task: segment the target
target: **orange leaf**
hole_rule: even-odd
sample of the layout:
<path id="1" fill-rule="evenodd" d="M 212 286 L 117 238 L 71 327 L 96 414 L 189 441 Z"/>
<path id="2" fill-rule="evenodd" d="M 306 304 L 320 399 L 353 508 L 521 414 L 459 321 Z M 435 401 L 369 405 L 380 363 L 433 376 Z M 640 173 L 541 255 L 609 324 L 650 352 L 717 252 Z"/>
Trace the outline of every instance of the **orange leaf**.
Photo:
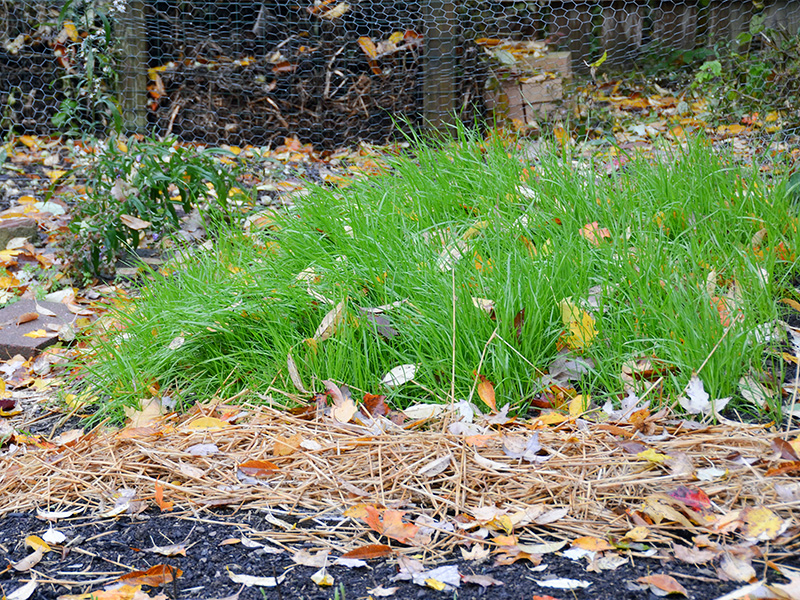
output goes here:
<path id="1" fill-rule="evenodd" d="M 465 443 L 470 446 L 479 447 L 487 447 L 488 441 L 496 437 L 495 435 L 475 434 L 464 438 Z"/>
<path id="2" fill-rule="evenodd" d="M 341 558 L 352 559 L 360 559 L 364 560 L 368 559 L 384 557 L 392 554 L 393 552 L 392 547 L 382 544 L 370 544 L 355 549 L 343 554 Z"/>
<path id="3" fill-rule="evenodd" d="M 596 552 L 600 552 L 613 549 L 613 547 L 610 543 L 602 539 L 590 536 L 584 536 L 578 538 L 572 542 L 573 547 L 577 547 L 586 550 Z"/>
<path id="4" fill-rule="evenodd" d="M 488 380 L 485 377 L 481 376 L 481 380 L 478 384 L 477 389 L 480 399 L 490 408 L 492 413 L 497 413 L 495 391 L 492 382 Z"/>
<path id="5" fill-rule="evenodd" d="M 406 512 L 389 509 L 384 510 L 381 518 L 380 512 L 374 506 L 366 505 L 361 505 L 365 514 L 362 518 L 372 529 L 385 536 L 403 543 L 408 543 L 409 539 L 414 537 L 418 531 L 418 527 L 412 524 L 403 522 L 402 517 Z"/>
<path id="6" fill-rule="evenodd" d="M 800 472 L 800 461 L 791 461 L 793 462 L 783 463 L 778 466 L 768 469 L 765 474 L 767 476 L 773 476 L 782 475 L 788 473 Z"/>
<path id="7" fill-rule="evenodd" d="M 302 441 L 302 435 L 298 433 L 289 437 L 284 437 L 276 434 L 273 450 L 273 454 L 278 457 L 287 456 L 292 454 L 299 448 Z"/>
<path id="8" fill-rule="evenodd" d="M 174 502 L 164 500 L 164 491 L 163 484 L 159 483 L 155 483 L 155 500 L 161 511 L 168 511 L 172 509 L 174 505 Z"/>
<path id="9" fill-rule="evenodd" d="M 585 225 L 580 230 L 580 235 L 593 245 L 595 246 L 599 246 L 602 238 L 611 238 L 611 234 L 609 229 L 599 227 L 599 223 L 596 221 Z"/>
<path id="10" fill-rule="evenodd" d="M 171 582 L 183 574 L 181 569 L 164 564 L 160 564 L 152 567 L 146 571 L 135 571 L 121 576 L 118 580 L 130 585 L 144 585 L 154 587 L 160 586 Z"/>
<path id="11" fill-rule="evenodd" d="M 369 37 L 363 36 L 358 38 L 357 42 L 361 48 L 368 57 L 372 59 L 376 58 L 378 54 L 377 48 L 374 42 Z"/>
<path id="12" fill-rule="evenodd" d="M 238 465 L 238 469 L 244 474 L 255 478 L 266 477 L 273 475 L 280 468 L 270 461 L 262 460 L 252 460 Z"/>
<path id="13" fill-rule="evenodd" d="M 29 322 L 39 319 L 39 314 L 36 312 L 28 312 L 19 316 L 17 320 L 17 326 Z"/>

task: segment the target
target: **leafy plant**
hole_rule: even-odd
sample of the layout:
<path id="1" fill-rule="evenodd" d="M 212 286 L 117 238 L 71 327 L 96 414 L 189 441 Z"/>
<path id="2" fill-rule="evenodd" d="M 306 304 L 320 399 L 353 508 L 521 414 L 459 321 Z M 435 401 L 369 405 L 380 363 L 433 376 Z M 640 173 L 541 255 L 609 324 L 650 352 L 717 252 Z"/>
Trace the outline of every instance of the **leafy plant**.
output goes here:
<path id="1" fill-rule="evenodd" d="M 115 93 L 118 82 L 116 62 L 118 52 L 112 24 L 115 13 L 124 7 L 124 0 L 111 3 L 94 0 L 68 0 L 61 9 L 56 26 L 61 32 L 55 42 L 54 47 L 58 63 L 63 67 L 65 74 L 59 78 L 60 90 L 63 95 L 58 112 L 52 117 L 53 125 L 71 135 L 84 135 L 99 125 L 112 124 L 117 133 L 121 131 L 122 119 Z M 84 34 L 79 33 L 77 22 Z"/>
<path id="2" fill-rule="evenodd" d="M 87 277 L 112 274 L 112 268 L 122 249 L 138 247 L 145 229 L 152 231 L 159 238 L 176 231 L 180 224 L 180 211 L 186 214 L 198 207 L 207 223 L 228 219 L 231 215 L 228 200 L 236 181 L 237 168 L 227 167 L 220 162 L 220 156 L 231 154 L 221 149 L 199 149 L 178 144 L 175 140 L 133 139 L 127 143 L 118 138 L 110 138 L 86 170 L 86 198 L 76 203 L 68 230 L 62 242 L 72 272 Z"/>

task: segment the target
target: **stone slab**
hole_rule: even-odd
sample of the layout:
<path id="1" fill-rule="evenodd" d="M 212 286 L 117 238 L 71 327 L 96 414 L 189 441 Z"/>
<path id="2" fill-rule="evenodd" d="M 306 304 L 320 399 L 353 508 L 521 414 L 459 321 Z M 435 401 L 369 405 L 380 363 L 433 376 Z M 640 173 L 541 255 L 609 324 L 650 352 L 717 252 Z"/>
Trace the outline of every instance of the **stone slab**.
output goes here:
<path id="1" fill-rule="evenodd" d="M 11 239 L 19 237 L 23 237 L 33 241 L 35 241 L 38 234 L 38 224 L 33 218 L 19 217 L 0 218 L 0 250 L 4 250 Z"/>
<path id="2" fill-rule="evenodd" d="M 41 308 L 56 314 L 56 318 L 38 313 L 35 301 L 22 299 L 11 305 L 0 309 L 0 360 L 6 360 L 18 354 L 28 358 L 34 356 L 50 345 L 58 342 L 58 332 L 47 326 L 52 324 L 59 327 L 73 322 L 76 317 L 64 304 L 49 302 L 38 302 Z M 20 317 L 27 313 L 36 313 L 40 315 L 37 319 L 17 325 Z M 39 338 L 25 337 L 26 334 L 40 329 L 44 329 L 51 336 Z"/>

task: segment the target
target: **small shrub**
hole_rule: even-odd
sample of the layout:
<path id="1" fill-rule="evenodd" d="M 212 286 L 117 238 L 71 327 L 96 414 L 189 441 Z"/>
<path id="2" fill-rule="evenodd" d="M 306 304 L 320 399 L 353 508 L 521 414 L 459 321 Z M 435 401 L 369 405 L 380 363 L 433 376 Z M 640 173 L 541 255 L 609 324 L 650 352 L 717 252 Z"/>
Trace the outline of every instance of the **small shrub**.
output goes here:
<path id="1" fill-rule="evenodd" d="M 218 149 L 201 150 L 176 144 L 173 140 L 158 141 L 153 139 L 135 140 L 128 144 L 112 138 L 86 170 L 86 198 L 76 204 L 72 212 L 72 220 L 62 242 L 68 263 L 73 274 L 85 277 L 113 274 L 113 265 L 125 247 L 137 248 L 142 238 L 142 230 L 147 229 L 160 238 L 176 231 L 180 224 L 180 211 L 187 213 L 198 207 L 206 222 L 229 218 L 228 199 L 236 182 L 237 168 L 229 169 L 220 162 L 219 155 L 229 153 Z"/>

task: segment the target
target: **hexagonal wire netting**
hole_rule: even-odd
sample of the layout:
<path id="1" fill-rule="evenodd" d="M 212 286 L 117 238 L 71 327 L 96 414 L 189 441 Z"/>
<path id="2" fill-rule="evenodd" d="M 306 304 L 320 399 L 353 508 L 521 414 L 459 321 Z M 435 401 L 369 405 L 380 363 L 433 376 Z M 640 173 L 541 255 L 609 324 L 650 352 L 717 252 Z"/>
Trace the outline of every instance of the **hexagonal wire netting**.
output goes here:
<path id="1" fill-rule="evenodd" d="M 562 105 L 562 77 L 592 77 L 590 66 L 605 54 L 603 73 L 640 71 L 673 91 L 686 90 L 704 59 L 709 79 L 719 74 L 710 58 L 725 56 L 724 75 L 741 78 L 738 100 L 748 97 L 756 101 L 782 96 L 796 98 L 800 1 L 648 0 L 580 1 L 448 0 L 119 0 L 0 0 L 0 119 L 5 133 L 99 132 L 113 124 L 115 108 L 120 108 L 123 128 L 214 143 L 267 145 L 291 136 L 327 149 L 359 141 L 384 142 L 397 130 L 397 120 L 413 123 L 484 120 L 493 108 L 503 115 L 529 120 Z M 509 78 L 543 84 L 519 92 L 505 88 Z M 682 76 L 681 64 L 694 65 Z"/>

